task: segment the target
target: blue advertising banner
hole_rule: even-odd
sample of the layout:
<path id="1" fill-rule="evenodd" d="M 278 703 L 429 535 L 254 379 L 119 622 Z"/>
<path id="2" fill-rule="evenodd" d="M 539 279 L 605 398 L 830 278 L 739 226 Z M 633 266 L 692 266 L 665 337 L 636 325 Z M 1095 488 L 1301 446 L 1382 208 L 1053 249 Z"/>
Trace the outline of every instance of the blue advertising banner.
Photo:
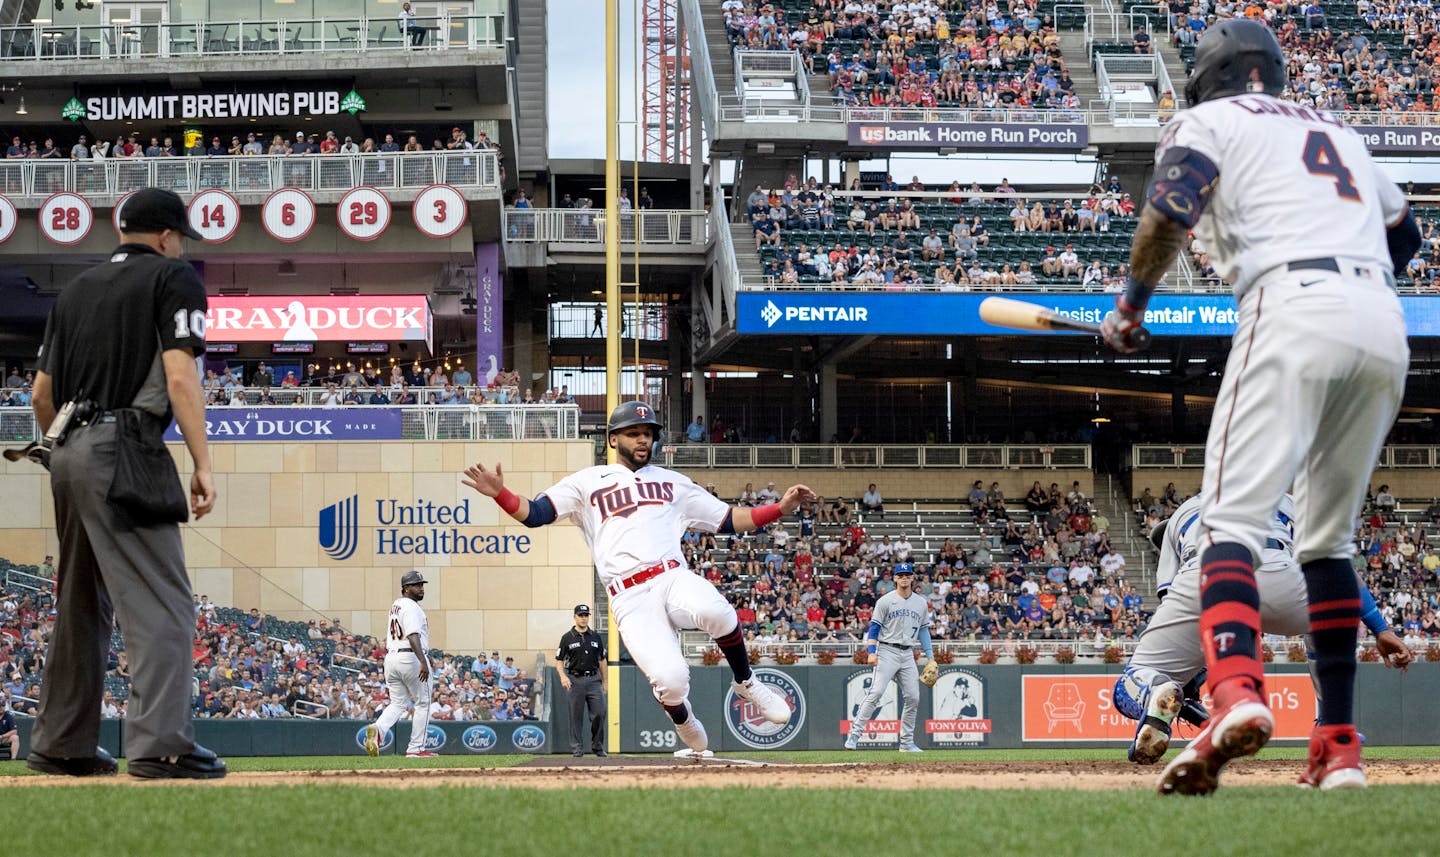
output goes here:
<path id="1" fill-rule="evenodd" d="M 257 409 L 216 407 L 206 409 L 207 437 L 212 441 L 343 440 L 397 440 L 402 438 L 402 413 L 399 409 L 378 407 L 346 408 L 304 408 L 270 407 Z M 173 422 L 164 435 L 166 441 L 180 441 L 182 437 L 177 425 Z"/>
<path id="2" fill-rule="evenodd" d="M 901 335 L 911 334 L 962 335 L 1018 334 L 1023 332 L 989 325 L 979 317 L 979 303 L 996 293 L 786 292 L 742 292 L 737 295 L 737 329 L 740 334 Z M 1231 336 L 1238 320 L 1233 296 L 1226 294 L 1200 295 L 1161 295 L 1154 297 L 1146 314 L 1146 325 L 1154 336 Z M 1063 294 L 1033 295 L 1010 293 L 1004 296 L 1040 305 L 1077 320 L 1099 323 L 1114 305 L 1113 294 Z M 1411 337 L 1440 336 L 1440 299 L 1413 295 L 1401 297 Z M 1085 335 L 1047 332 L 1042 335 Z"/>

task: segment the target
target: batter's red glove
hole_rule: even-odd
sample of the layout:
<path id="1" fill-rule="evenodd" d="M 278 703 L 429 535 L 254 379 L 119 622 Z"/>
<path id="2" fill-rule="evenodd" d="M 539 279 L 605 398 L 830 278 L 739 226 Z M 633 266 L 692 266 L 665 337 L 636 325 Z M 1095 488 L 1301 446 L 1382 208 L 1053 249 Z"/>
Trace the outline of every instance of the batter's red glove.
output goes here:
<path id="1" fill-rule="evenodd" d="M 1108 346 L 1120 353 L 1132 353 L 1138 351 L 1140 346 L 1136 344 L 1133 337 L 1136 331 L 1142 329 L 1144 312 L 1130 307 L 1121 297 L 1117 297 L 1115 309 L 1108 313 L 1101 324 L 1100 336 Z"/>

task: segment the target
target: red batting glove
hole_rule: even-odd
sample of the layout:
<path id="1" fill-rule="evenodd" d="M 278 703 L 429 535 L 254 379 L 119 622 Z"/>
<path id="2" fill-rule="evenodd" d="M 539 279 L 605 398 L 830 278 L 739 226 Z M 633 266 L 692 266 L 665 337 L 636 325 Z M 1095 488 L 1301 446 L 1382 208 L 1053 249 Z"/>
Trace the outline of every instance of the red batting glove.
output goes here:
<path id="1" fill-rule="evenodd" d="M 1124 302 L 1123 298 L 1117 298 L 1115 308 L 1107 314 L 1101 325 L 1100 336 L 1107 345 L 1119 353 L 1135 353 L 1138 349 L 1132 342 L 1132 333 L 1137 329 L 1142 327 L 1144 312 L 1133 308 Z"/>

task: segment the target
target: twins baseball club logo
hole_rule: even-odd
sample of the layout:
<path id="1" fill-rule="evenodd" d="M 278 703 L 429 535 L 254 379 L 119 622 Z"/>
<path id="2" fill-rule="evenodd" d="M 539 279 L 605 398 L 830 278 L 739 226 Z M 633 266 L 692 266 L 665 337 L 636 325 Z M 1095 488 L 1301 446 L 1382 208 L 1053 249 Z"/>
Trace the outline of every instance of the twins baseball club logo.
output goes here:
<path id="1" fill-rule="evenodd" d="M 798 683 L 785 673 L 774 669 L 758 669 L 753 672 L 756 680 L 766 684 L 786 698 L 794 713 L 786 724 L 776 724 L 766 720 L 757 707 L 736 694 L 732 684 L 725 701 L 726 721 L 731 734 L 747 746 L 758 749 L 768 749 L 784 746 L 803 728 L 806 712 L 805 696 Z"/>
<path id="2" fill-rule="evenodd" d="M 536 752 L 542 748 L 546 740 L 544 731 L 539 727 L 527 724 L 516 729 L 512 735 L 512 743 L 516 749 L 525 752 Z"/>
<path id="3" fill-rule="evenodd" d="M 491 727 L 484 725 L 477 725 L 467 728 L 462 734 L 462 744 L 470 751 L 476 753 L 485 753 L 491 751 L 496 745 L 499 739 L 496 733 Z"/>

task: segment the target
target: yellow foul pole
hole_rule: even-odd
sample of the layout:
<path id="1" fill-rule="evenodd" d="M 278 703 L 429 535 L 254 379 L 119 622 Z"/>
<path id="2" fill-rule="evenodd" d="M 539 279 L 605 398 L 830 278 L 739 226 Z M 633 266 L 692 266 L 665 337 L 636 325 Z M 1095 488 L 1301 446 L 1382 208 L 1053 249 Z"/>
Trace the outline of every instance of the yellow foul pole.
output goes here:
<path id="1" fill-rule="evenodd" d="M 621 185 L 620 177 L 618 80 L 619 54 L 619 0 L 606 0 L 605 21 L 605 97 L 606 113 L 604 125 L 606 140 L 605 276 L 606 280 L 606 414 L 612 412 L 620 403 L 621 353 L 620 324 L 621 306 L 620 277 L 620 223 L 618 197 Z M 618 753 L 620 748 L 619 660 L 620 642 L 617 628 L 607 609 L 609 663 L 607 681 L 609 692 L 607 741 L 609 753 Z M 615 464 L 616 456 L 614 449 L 607 449 L 608 463 Z"/>

